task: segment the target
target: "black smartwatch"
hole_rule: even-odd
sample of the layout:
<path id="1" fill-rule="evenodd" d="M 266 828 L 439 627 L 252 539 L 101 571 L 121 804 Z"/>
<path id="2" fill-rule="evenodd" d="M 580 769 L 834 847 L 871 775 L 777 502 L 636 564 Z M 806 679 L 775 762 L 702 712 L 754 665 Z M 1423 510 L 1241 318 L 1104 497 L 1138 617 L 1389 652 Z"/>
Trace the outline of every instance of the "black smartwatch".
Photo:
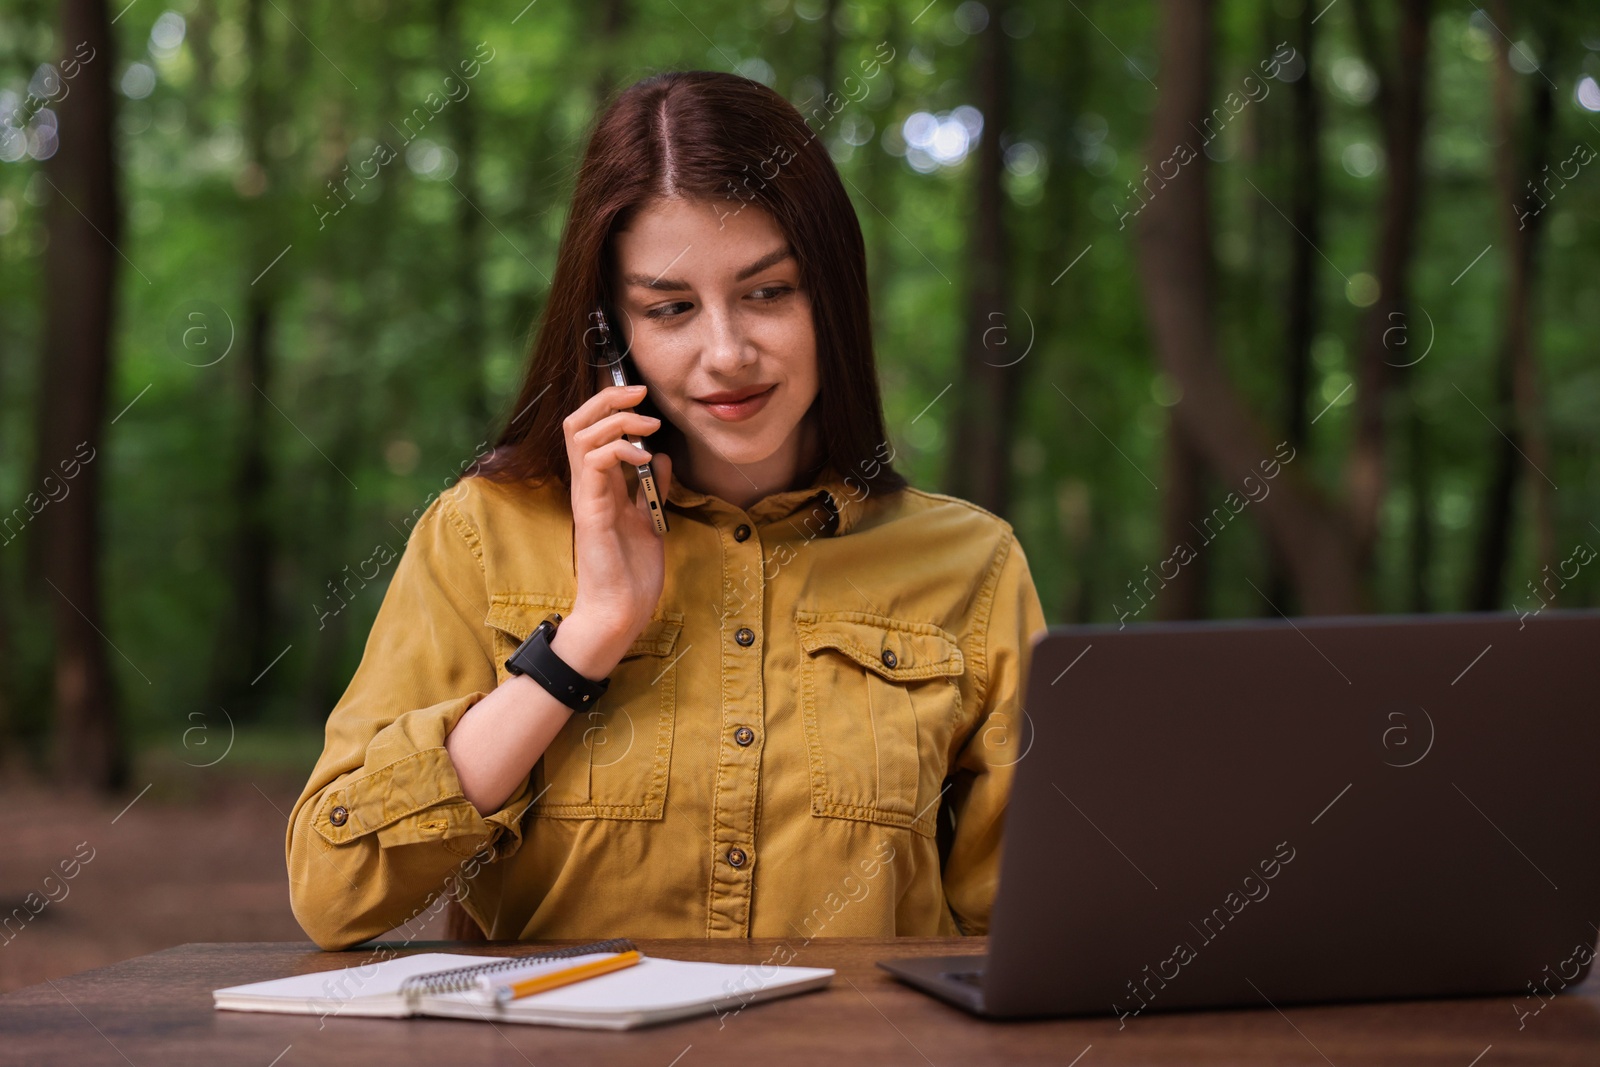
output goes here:
<path id="1" fill-rule="evenodd" d="M 610 685 L 610 677 L 594 683 L 564 662 L 550 647 L 550 640 L 561 620 L 560 613 L 553 613 L 545 619 L 505 662 L 506 670 L 515 675 L 527 675 L 537 682 L 566 707 L 575 711 L 593 707 Z"/>

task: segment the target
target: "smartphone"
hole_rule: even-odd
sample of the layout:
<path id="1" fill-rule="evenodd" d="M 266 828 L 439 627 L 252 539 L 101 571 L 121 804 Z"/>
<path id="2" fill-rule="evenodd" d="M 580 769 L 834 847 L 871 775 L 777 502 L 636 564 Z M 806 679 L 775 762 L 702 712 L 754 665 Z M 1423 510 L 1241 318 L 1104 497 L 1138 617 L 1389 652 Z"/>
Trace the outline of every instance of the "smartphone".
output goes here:
<path id="1" fill-rule="evenodd" d="M 624 358 L 602 304 L 597 304 L 591 315 L 592 323 L 591 334 L 595 339 L 611 385 L 626 386 L 631 384 L 624 370 Z M 648 504 L 655 529 L 661 535 L 669 530 L 666 515 L 650 463 L 636 464 L 638 478 Z M 642 439 L 635 435 L 623 434 L 625 439 L 642 447 Z"/>

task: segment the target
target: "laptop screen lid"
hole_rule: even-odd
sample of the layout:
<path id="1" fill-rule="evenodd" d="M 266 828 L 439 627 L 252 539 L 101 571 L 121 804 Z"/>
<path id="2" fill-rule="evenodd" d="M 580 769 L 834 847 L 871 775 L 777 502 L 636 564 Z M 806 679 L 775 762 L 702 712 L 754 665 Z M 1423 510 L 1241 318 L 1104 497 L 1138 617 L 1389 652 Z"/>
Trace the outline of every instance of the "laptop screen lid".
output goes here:
<path id="1" fill-rule="evenodd" d="M 982 991 L 991 1014 L 1115 1013 L 1125 1020 L 1162 1009 L 1504 993 L 1529 1010 L 1588 972 L 1600 916 L 1600 612 L 1545 612 L 1535 619 L 1496 614 L 1051 627 L 1034 647 Z"/>

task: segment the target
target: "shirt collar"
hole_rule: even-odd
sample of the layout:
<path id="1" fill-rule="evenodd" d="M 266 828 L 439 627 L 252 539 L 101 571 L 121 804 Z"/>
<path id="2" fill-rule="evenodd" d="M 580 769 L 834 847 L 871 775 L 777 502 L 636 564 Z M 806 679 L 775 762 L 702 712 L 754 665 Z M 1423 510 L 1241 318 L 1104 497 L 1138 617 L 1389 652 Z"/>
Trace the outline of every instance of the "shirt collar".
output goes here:
<path id="1" fill-rule="evenodd" d="M 674 479 L 666 501 L 683 508 L 704 508 L 710 511 L 746 516 L 756 524 L 761 525 L 792 517 L 796 523 L 802 523 L 815 514 L 817 523 L 831 515 L 837 517 L 837 522 L 829 521 L 822 531 L 836 537 L 847 533 L 860 516 L 861 505 L 832 464 L 828 463 L 802 487 L 770 494 L 742 510 L 717 496 L 692 489 Z"/>

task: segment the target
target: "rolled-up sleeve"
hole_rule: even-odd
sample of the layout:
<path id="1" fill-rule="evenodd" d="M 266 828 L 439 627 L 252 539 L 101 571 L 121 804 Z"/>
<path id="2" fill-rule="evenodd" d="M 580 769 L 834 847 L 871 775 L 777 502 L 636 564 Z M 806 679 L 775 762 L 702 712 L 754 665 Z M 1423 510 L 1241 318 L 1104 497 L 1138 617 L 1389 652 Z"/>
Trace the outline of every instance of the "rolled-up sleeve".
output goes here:
<path id="1" fill-rule="evenodd" d="M 354 678 L 328 717 L 324 750 L 290 816 L 286 844 L 292 910 L 309 937 L 324 949 L 344 948 L 379 935 L 418 916 L 443 894 L 468 895 L 480 871 L 520 847 L 522 817 L 533 798 L 527 778 L 498 811 L 483 815 L 465 797 L 444 742 L 463 714 L 497 686 L 492 640 L 484 624 L 488 596 L 477 531 L 457 506 L 457 498 L 471 488 L 463 481 L 429 504 L 412 530 L 379 609 Z"/>
<path id="2" fill-rule="evenodd" d="M 950 804 L 956 824 L 942 875 L 946 902 L 964 935 L 986 934 L 998 880 L 1001 837 L 1015 766 L 1025 752 L 1031 731 L 1026 723 L 1022 702 L 1033 646 L 1047 625 L 1022 545 L 1010 534 L 997 554 L 997 564 L 984 595 L 988 599 L 987 618 L 976 646 L 984 651 L 978 668 L 982 686 L 976 725 L 953 766 Z"/>

